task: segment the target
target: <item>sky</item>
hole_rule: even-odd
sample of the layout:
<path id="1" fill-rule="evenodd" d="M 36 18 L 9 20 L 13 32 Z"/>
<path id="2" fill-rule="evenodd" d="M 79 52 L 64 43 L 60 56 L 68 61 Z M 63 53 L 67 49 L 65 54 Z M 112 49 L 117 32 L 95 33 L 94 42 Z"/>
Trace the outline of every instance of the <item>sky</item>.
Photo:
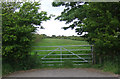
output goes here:
<path id="1" fill-rule="evenodd" d="M 71 35 L 77 36 L 77 33 L 75 33 L 75 30 L 68 29 L 68 30 L 61 29 L 62 27 L 66 27 L 69 25 L 64 24 L 66 23 L 62 21 L 62 22 L 58 20 L 54 20 L 54 18 L 50 18 L 52 19 L 42 23 L 42 26 L 46 29 L 39 29 L 38 28 L 37 33 L 41 34 L 45 34 L 49 36 L 56 35 L 56 36 L 60 35 L 69 36 L 73 36 Z M 41 0 L 40 4 L 41 2 L 41 6 L 40 10 L 42 11 L 46 11 L 48 14 L 48 15 L 52 14 L 56 16 L 60 15 L 61 13 L 64 9 L 64 7 L 63 6 L 59 7 L 52 7 L 52 4 L 51 4 L 53 0 Z"/>

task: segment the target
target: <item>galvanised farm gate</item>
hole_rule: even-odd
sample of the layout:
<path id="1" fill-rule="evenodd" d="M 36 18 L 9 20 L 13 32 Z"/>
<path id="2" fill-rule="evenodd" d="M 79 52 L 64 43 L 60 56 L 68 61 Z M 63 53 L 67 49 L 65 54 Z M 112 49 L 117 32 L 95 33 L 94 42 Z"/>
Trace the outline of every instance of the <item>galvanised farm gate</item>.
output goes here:
<path id="1" fill-rule="evenodd" d="M 36 55 L 40 56 L 43 66 L 44 65 L 54 66 L 55 64 L 60 65 L 62 65 L 64 62 L 69 60 L 70 61 L 74 64 L 72 65 L 82 65 L 86 63 L 93 63 L 93 46 L 91 45 L 67 45 L 65 46 L 33 46 L 35 49 Z"/>

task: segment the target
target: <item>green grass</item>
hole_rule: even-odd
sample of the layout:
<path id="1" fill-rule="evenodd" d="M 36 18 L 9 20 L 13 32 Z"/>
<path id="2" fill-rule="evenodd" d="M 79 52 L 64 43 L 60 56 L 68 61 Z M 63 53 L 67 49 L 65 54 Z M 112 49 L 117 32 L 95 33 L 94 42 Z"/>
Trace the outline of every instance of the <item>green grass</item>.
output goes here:
<path id="1" fill-rule="evenodd" d="M 58 46 L 73 45 L 89 45 L 88 42 L 84 41 L 79 41 L 67 39 L 60 39 L 46 38 L 48 39 L 43 39 L 43 40 L 34 44 L 34 46 Z M 30 53 L 33 55 L 36 53 L 35 50 L 54 50 L 58 47 L 34 47 L 33 50 L 34 51 Z M 90 49 L 90 47 L 65 47 L 63 48 L 70 49 Z M 92 52 L 90 51 L 71 51 L 74 52 L 76 54 L 87 54 Z M 43 51 L 41 52 L 37 52 L 37 55 L 47 54 L 51 52 L 49 51 Z M 75 56 L 71 55 L 73 56 L 62 56 L 62 58 L 78 58 L 78 57 L 74 55 Z M 60 56 L 54 56 L 50 55 L 45 58 L 60 58 Z M 62 51 L 62 54 L 72 54 L 70 52 L 66 51 Z M 60 51 L 56 51 L 51 54 L 61 54 L 61 52 Z M 90 57 L 92 56 L 87 55 L 83 55 L 79 57 L 87 57 L 85 58 Z M 55 60 L 52 59 L 48 61 L 60 61 L 60 59 L 53 59 Z M 76 61 L 80 60 L 81 61 L 80 59 L 70 59 L 69 61 Z M 68 61 L 66 59 L 63 59 L 63 61 Z M 43 57 L 44 56 L 39 56 L 39 58 Z M 76 64 L 81 64 L 79 63 L 73 63 Z M 56 64 L 55 62 L 56 67 L 58 67 Z M 48 64 L 52 64 L 54 63 L 50 63 Z M 68 67 L 65 65 L 64 65 L 64 66 Z M 90 60 L 92 59 L 87 59 Z M 58 50 L 60 50 L 59 48 Z"/>
<path id="2" fill-rule="evenodd" d="M 66 39 L 54 39 L 50 38 L 48 39 L 44 39 L 41 41 L 34 44 L 33 46 L 59 46 L 72 45 L 90 45 L 85 41 L 78 41 Z M 30 54 L 35 54 L 34 50 L 35 51 L 36 50 L 54 50 L 58 48 L 59 47 L 33 47 L 33 51 L 32 53 Z M 90 49 L 90 47 L 65 47 L 61 49 L 64 50 L 64 48 L 69 49 Z M 73 52 L 77 54 L 78 52 L 78 54 L 82 53 L 86 54 L 85 53 L 91 52 L 89 51 L 75 51 Z M 36 52 L 41 55 L 42 54 L 47 54 L 51 51 L 44 51 L 40 52 Z M 66 54 L 71 54 L 65 51 L 61 53 Z M 58 53 L 60 54 L 60 51 L 57 51 L 59 52 L 55 52 Z M 56 53 L 54 52 L 53 52 L 54 54 Z M 59 48 L 58 50 L 60 50 Z"/>
<path id="3" fill-rule="evenodd" d="M 88 42 L 84 41 L 78 41 L 67 39 L 57 39 L 48 38 L 44 39 L 41 41 L 33 45 L 36 46 L 57 46 L 70 45 L 89 45 Z"/>
<path id="4" fill-rule="evenodd" d="M 78 41 L 67 39 L 58 39 L 46 38 L 48 39 L 44 39 L 34 44 L 33 46 L 60 46 L 71 45 L 89 45 L 88 42 L 84 41 Z M 36 48 L 33 47 L 33 50 L 54 50 L 58 47 L 34 47 Z M 90 47 L 66 47 L 64 48 L 71 49 L 81 49 L 79 48 L 86 49 L 90 49 Z M 43 52 L 40 54 L 46 54 L 50 52 L 48 52 Z"/>
<path id="5" fill-rule="evenodd" d="M 54 39 L 50 38 L 48 39 L 44 39 L 41 41 L 34 44 L 33 46 L 60 46 L 71 45 L 89 45 L 88 42 L 84 41 L 78 41 L 67 39 Z M 34 47 L 36 48 L 33 47 L 33 50 L 53 50 L 57 48 L 58 47 L 46 47 L 48 48 L 44 47 Z M 81 49 L 79 48 L 86 49 L 90 49 L 90 47 L 66 47 L 64 48 L 71 49 Z"/>

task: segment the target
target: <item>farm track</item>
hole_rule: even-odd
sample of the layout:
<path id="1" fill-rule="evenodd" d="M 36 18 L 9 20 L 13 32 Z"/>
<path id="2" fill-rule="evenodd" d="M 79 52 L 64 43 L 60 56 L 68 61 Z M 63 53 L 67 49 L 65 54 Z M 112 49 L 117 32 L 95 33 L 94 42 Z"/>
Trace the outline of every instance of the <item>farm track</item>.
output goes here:
<path id="1" fill-rule="evenodd" d="M 102 72 L 101 70 L 97 70 L 92 68 L 69 68 L 67 69 L 63 68 L 53 69 L 47 68 L 49 69 L 36 69 L 25 71 L 19 71 L 6 76 L 7 77 L 116 77 L 118 76 L 112 73 L 106 72 Z"/>

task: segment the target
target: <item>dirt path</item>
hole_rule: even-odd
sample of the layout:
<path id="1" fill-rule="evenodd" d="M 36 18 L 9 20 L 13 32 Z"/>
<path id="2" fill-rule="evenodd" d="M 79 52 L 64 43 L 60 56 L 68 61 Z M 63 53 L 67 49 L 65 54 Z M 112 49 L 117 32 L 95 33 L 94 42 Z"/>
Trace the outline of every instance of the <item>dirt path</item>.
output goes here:
<path id="1" fill-rule="evenodd" d="M 8 77 L 116 77 L 118 76 L 111 73 L 105 72 L 100 71 L 102 70 L 98 70 L 90 68 L 77 68 L 69 69 L 65 69 L 59 68 L 61 69 L 41 69 L 35 70 L 21 71 L 13 73 L 7 76 Z"/>

